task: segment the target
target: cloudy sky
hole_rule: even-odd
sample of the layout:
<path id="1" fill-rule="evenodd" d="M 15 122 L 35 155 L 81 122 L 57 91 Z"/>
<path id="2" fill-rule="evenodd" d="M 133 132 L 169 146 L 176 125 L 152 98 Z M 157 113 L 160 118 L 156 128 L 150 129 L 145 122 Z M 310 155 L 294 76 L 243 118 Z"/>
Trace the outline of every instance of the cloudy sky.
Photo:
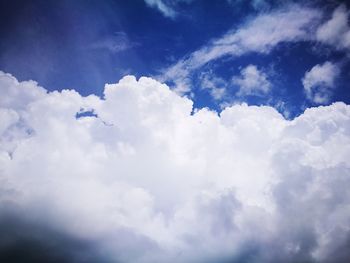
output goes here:
<path id="1" fill-rule="evenodd" d="M 350 4 L 345 1 L 221 0 L 105 0 L 59 0 L 0 0 L 0 262 L 149 263 L 302 263 L 350 263 L 350 108 Z"/>

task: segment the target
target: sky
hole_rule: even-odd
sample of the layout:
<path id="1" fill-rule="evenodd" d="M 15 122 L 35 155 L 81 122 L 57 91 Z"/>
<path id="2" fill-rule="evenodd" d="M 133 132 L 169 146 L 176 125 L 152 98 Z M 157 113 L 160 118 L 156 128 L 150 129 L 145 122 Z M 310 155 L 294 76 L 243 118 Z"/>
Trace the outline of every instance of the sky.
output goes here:
<path id="1" fill-rule="evenodd" d="M 65 1 L 1 1 L 0 50 L 0 70 L 14 75 L 20 80 L 34 80 L 50 91 L 54 90 L 73 89 L 84 95 L 94 94 L 102 96 L 104 83 L 116 83 L 123 75 L 149 76 L 166 83 L 175 90 L 192 98 L 197 108 L 207 107 L 219 111 L 227 105 L 245 102 L 251 105 L 268 105 L 276 107 L 289 118 L 299 115 L 307 107 L 339 101 L 350 102 L 346 84 L 349 80 L 348 48 L 349 50 L 347 11 L 348 6 L 343 1 L 251 1 L 229 0 L 209 1 L 183 0 L 159 1 L 152 0 L 114 1 Z M 326 62 L 332 63 L 325 70 L 332 71 L 330 79 L 320 80 L 314 67 L 319 68 Z M 302 81 L 311 70 L 309 82 Z M 210 57 L 202 56 L 202 52 L 211 53 Z M 250 81 L 245 81 L 249 75 L 253 75 Z"/>
<path id="2" fill-rule="evenodd" d="M 350 109 L 350 55 L 350 3 L 343 1 L 221 0 L 134 0 L 130 1 L 64 0 L 0 0 L 0 262 L 63 262 L 86 263 L 94 262 L 133 263 L 272 263 L 276 262 L 343 263 L 350 261 Z"/>

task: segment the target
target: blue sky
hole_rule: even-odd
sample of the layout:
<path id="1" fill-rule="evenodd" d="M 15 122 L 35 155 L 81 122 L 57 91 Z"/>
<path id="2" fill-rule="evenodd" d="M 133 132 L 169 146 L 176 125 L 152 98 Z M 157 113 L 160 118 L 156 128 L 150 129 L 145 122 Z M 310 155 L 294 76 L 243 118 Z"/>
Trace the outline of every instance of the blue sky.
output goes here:
<path id="1" fill-rule="evenodd" d="M 20 80 L 33 79 L 49 90 L 74 89 L 85 95 L 92 94 L 102 95 L 104 84 L 116 82 L 124 75 L 151 76 L 164 81 L 176 90 L 180 84 L 179 76 L 164 77 L 165 71 L 197 50 L 210 46 L 213 41 L 221 38 L 226 34 L 233 34 L 253 22 L 261 16 L 272 17 L 282 9 L 292 12 L 299 8 L 309 8 L 316 12 L 315 17 L 296 27 L 308 27 L 301 36 L 286 34 L 268 50 L 248 49 L 240 54 L 226 54 L 216 57 L 193 69 L 189 69 L 188 75 L 190 87 L 182 92 L 193 98 L 196 108 L 207 107 L 218 110 L 222 107 L 243 101 L 251 104 L 275 106 L 287 116 L 292 117 L 299 114 L 307 107 L 339 101 L 349 102 L 350 98 L 347 85 L 349 78 L 348 46 L 336 47 L 333 43 L 310 35 L 317 33 L 317 28 L 331 19 L 333 11 L 340 6 L 346 13 L 347 5 L 342 1 L 314 1 L 297 3 L 297 1 L 205 1 L 109 1 L 1 1 L 0 52 L 0 69 L 13 74 Z M 302 80 L 306 72 L 327 61 L 335 64 L 340 71 L 334 78 L 334 87 L 325 100 L 317 102 L 306 98 Z M 237 95 L 240 85 L 232 80 L 239 77 L 242 70 L 250 65 L 254 66 L 257 74 L 263 74 L 269 86 L 268 91 Z M 212 87 L 226 90 L 221 96 L 211 93 Z"/>

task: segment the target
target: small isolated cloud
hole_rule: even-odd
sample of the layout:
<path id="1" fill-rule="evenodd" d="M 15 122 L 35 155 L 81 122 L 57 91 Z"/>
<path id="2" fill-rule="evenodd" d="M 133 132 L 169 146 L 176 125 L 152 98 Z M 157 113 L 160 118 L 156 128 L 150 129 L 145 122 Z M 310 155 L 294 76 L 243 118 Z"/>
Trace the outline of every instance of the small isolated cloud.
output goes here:
<path id="1" fill-rule="evenodd" d="M 128 37 L 126 33 L 122 32 L 116 32 L 113 36 L 103 37 L 100 39 L 94 42 L 88 46 L 90 49 L 101 50 L 105 50 L 112 53 L 118 53 L 127 50 L 136 46 L 140 44 L 133 42 L 128 38 Z"/>
<path id="2" fill-rule="evenodd" d="M 334 263 L 349 262 L 350 218 L 350 106 L 343 103 L 336 103 L 329 106 L 310 108 L 293 120 L 287 120 L 272 107 L 237 105 L 225 108 L 219 113 L 207 109 L 193 110 L 191 100 L 178 95 L 167 86 L 150 78 L 127 76 L 115 84 L 106 84 L 103 98 L 92 95 L 86 97 L 73 90 L 48 92 L 33 81 L 20 82 L 13 76 L 0 72 L 0 85 L 2 92 L 0 99 L 0 262 L 98 262 L 151 263 L 178 262 L 190 263 L 207 262 L 245 262 L 260 263 L 299 262 Z M 79 115 L 84 111 L 92 113 Z"/>
<path id="3" fill-rule="evenodd" d="M 195 0 L 144 0 L 145 2 L 149 7 L 157 9 L 160 12 L 166 17 L 174 19 L 179 13 L 176 10 L 177 5 L 180 3 L 189 3 Z"/>
<path id="4" fill-rule="evenodd" d="M 239 91 L 235 94 L 238 96 L 257 95 L 258 96 L 265 95 L 269 92 L 271 88 L 271 84 L 268 79 L 266 74 L 262 71 L 258 69 L 255 65 L 248 65 L 248 66 L 242 69 L 240 73 L 240 76 L 237 76 L 233 77 L 232 82 L 235 85 L 239 86 Z"/>
<path id="5" fill-rule="evenodd" d="M 173 18 L 176 16 L 176 12 L 173 8 L 168 5 L 162 0 L 145 0 L 145 3 L 149 6 L 153 8 L 155 8 L 159 10 L 165 17 Z"/>
<path id="6" fill-rule="evenodd" d="M 223 79 L 214 75 L 210 72 L 205 72 L 207 73 L 202 73 L 199 79 L 200 79 L 200 83 L 201 89 L 207 90 L 214 100 L 221 100 L 225 95 L 227 91 L 226 90 L 227 82 Z"/>
<path id="7" fill-rule="evenodd" d="M 338 77 L 340 73 L 340 69 L 338 65 L 327 61 L 326 63 L 316 65 L 310 70 L 306 72 L 302 80 L 302 81 L 307 98 L 311 101 L 317 104 L 324 104 L 329 102 L 330 98 L 335 87 L 335 81 L 337 77 Z"/>
<path id="8" fill-rule="evenodd" d="M 191 74 L 198 69 L 210 62 L 215 61 L 226 56 L 235 57 L 254 52 L 267 54 L 280 43 L 294 42 L 311 39 L 313 35 L 313 27 L 319 20 L 321 13 L 319 9 L 306 8 L 295 5 L 292 5 L 272 12 L 259 15 L 236 29 L 231 30 L 219 38 L 212 41 L 189 55 L 163 71 L 159 80 L 173 82 L 175 90 L 180 94 L 185 93 L 191 90 Z"/>
<path id="9" fill-rule="evenodd" d="M 350 49 L 350 29 L 348 21 L 349 17 L 349 13 L 345 5 L 341 5 L 335 9 L 333 13 L 331 18 L 317 29 L 316 38 L 319 41 L 333 46 L 339 49 Z"/>

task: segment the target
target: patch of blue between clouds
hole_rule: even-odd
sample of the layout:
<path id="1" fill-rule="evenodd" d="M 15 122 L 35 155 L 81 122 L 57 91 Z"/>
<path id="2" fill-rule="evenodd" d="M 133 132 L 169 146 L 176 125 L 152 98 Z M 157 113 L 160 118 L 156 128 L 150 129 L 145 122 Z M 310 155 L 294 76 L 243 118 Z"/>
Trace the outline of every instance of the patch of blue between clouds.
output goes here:
<path id="1" fill-rule="evenodd" d="M 130 74 L 137 76 L 156 76 L 165 68 L 214 39 L 221 36 L 231 29 L 237 29 L 243 23 L 262 13 L 267 13 L 287 3 L 279 1 L 164 1 L 176 10 L 177 14 L 175 18 L 170 19 L 140 0 L 130 1 L 41 1 L 3 1 L 0 5 L 2 21 L 0 28 L 0 69 L 13 74 L 20 80 L 33 79 L 49 90 L 75 89 L 82 95 L 95 94 L 102 96 L 104 84 L 117 82 L 123 75 Z M 298 115 L 307 107 L 314 105 L 306 100 L 301 80 L 305 72 L 315 65 L 328 60 L 337 62 L 341 60 L 344 65 L 344 72 L 348 72 L 349 65 L 342 51 L 332 49 L 309 42 L 299 42 L 279 45 L 269 54 L 248 53 L 240 57 L 224 58 L 207 64 L 192 76 L 192 94 L 186 94 L 192 97 L 196 108 L 208 107 L 219 112 L 226 102 L 239 101 L 254 105 L 276 105 L 282 101 L 291 118 Z M 232 77 L 238 74 L 240 70 L 250 64 L 254 65 L 266 72 L 272 85 L 270 93 L 264 96 L 247 96 L 243 98 L 234 97 L 238 87 L 231 83 Z M 198 78 L 198 74 L 212 74 L 226 81 L 227 93 L 222 100 L 216 100 L 202 87 Z M 345 83 L 349 83 L 350 75 L 345 73 L 337 80 L 337 88 L 330 102 L 337 101 L 350 102 L 350 97 Z M 312 4 L 325 9 L 329 18 L 333 9 L 342 2 L 317 1 Z"/>

